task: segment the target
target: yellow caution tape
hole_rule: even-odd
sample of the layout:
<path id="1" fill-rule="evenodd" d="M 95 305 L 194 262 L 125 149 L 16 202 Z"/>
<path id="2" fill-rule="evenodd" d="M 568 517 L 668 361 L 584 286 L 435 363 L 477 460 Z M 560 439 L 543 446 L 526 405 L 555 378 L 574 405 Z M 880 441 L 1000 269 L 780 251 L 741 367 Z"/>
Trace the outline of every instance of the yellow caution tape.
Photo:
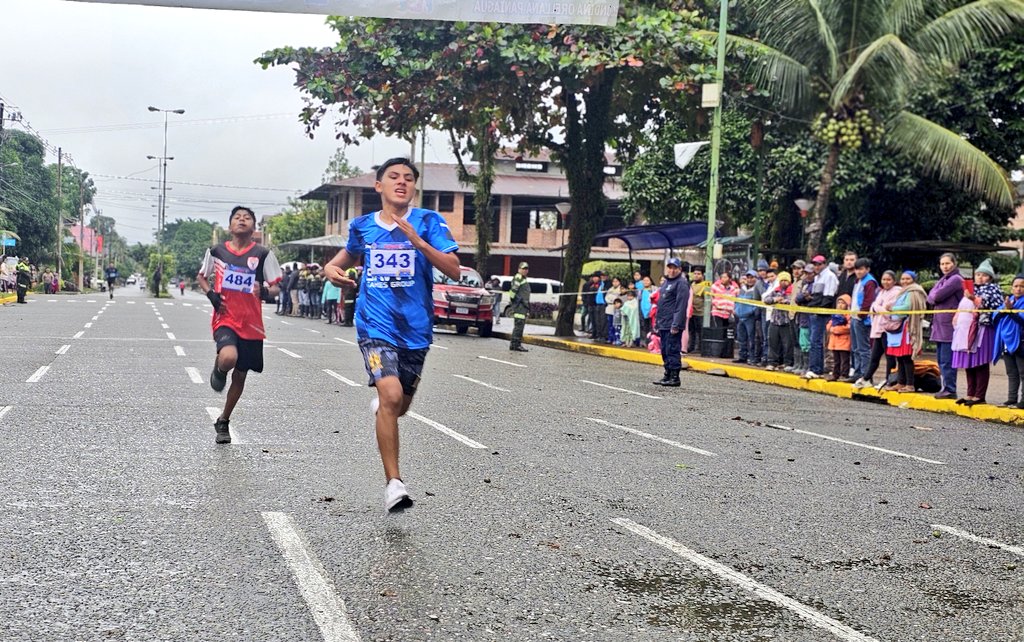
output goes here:
<path id="1" fill-rule="evenodd" d="M 709 292 L 708 295 L 714 298 L 723 299 L 756 307 L 818 315 L 841 315 L 850 316 L 854 314 L 867 316 L 878 315 L 888 316 L 893 315 L 898 316 L 921 315 L 952 314 L 958 313 L 958 309 L 940 310 L 914 310 L 879 312 L 845 310 L 821 308 L 814 308 L 790 304 L 768 304 L 755 299 L 745 299 L 722 294 L 713 294 Z M 1024 313 L 1024 310 L 1008 309 L 993 310 L 978 309 L 965 312 L 978 313 Z"/>

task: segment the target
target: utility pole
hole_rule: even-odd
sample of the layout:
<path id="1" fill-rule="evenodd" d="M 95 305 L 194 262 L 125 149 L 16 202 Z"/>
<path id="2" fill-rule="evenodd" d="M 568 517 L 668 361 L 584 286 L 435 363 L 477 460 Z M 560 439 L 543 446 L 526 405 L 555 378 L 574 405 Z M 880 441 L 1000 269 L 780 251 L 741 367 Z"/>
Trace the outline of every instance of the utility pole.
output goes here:
<path id="1" fill-rule="evenodd" d="M 81 174 L 79 171 L 80 222 L 79 239 L 79 245 L 80 251 L 79 255 L 78 276 L 78 291 L 82 292 L 84 288 L 84 257 L 85 253 L 84 242 L 85 213 L 83 187 Z"/>
<path id="2" fill-rule="evenodd" d="M 719 173 L 722 119 L 722 99 L 726 50 L 726 38 L 728 22 L 728 8 L 729 0 L 720 0 L 720 15 L 718 29 L 716 81 L 715 91 L 717 95 L 713 119 L 711 153 L 710 194 L 709 192 L 706 250 L 705 275 L 713 282 L 715 278 L 714 271 L 714 258 L 716 219 L 719 184 Z M 710 326 L 711 317 L 710 313 L 711 309 L 710 296 L 706 296 L 705 303 L 703 325 L 706 328 Z"/>
<path id="3" fill-rule="evenodd" d="M 63 225 L 62 194 L 62 148 L 58 147 L 58 154 L 57 198 L 58 207 L 57 228 L 57 261 L 58 283 L 63 279 L 62 266 Z"/>
<path id="4" fill-rule="evenodd" d="M 4 114 L 5 106 L 3 102 L 0 102 L 0 150 L 1 152 L 4 140 Z M 0 190 L 2 190 L 2 174 L 3 168 L 2 155 L 0 155 Z M 4 253 L 7 248 L 0 248 L 0 254 Z M 0 202 L 2 202 L 1 198 Z"/>

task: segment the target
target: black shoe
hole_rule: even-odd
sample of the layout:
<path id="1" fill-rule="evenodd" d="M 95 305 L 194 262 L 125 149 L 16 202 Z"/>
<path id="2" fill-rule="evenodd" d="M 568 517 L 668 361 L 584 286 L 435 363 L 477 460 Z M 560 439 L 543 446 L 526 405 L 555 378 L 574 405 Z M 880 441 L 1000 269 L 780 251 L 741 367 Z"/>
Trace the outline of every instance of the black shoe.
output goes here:
<path id="1" fill-rule="evenodd" d="M 211 387 L 215 392 L 222 392 L 226 384 L 227 374 L 228 373 L 220 371 L 216 364 L 212 371 L 209 379 Z"/>
<path id="2" fill-rule="evenodd" d="M 654 386 L 655 385 L 662 386 L 668 385 L 666 384 L 671 381 L 670 372 L 666 369 L 661 380 L 652 382 Z"/>
<path id="3" fill-rule="evenodd" d="M 517 346 L 510 346 L 510 351 L 521 352 L 528 352 L 528 349 L 525 348 L 520 345 L 515 345 Z"/>
<path id="4" fill-rule="evenodd" d="M 221 418 L 216 421 L 214 425 L 216 432 L 215 444 L 231 444 L 231 438 L 229 428 L 229 420 Z"/>
<path id="5" fill-rule="evenodd" d="M 668 373 L 667 381 L 661 385 L 665 387 L 681 387 L 681 382 L 679 378 L 679 370 L 673 370 Z"/>

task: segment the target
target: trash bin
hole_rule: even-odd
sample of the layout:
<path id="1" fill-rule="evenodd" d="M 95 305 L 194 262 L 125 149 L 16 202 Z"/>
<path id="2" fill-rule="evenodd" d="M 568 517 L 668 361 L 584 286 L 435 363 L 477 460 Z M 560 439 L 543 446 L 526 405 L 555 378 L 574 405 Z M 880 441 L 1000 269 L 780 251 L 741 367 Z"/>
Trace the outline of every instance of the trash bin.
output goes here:
<path id="1" fill-rule="evenodd" d="M 733 327 L 723 328 L 708 327 L 703 329 L 700 354 L 704 357 L 732 359 L 734 351 L 735 331 Z"/>

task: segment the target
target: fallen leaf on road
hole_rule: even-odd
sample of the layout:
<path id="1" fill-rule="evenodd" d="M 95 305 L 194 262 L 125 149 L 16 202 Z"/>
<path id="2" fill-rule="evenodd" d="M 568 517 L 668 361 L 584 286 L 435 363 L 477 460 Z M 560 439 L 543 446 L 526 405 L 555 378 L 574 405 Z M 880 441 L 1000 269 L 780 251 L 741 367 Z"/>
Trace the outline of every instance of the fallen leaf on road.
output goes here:
<path id="1" fill-rule="evenodd" d="M 397 597 L 397 592 L 393 590 L 389 589 L 384 590 L 379 593 L 383 597 Z"/>
<path id="2" fill-rule="evenodd" d="M 925 502 L 922 502 L 919 506 L 919 508 L 926 509 L 931 509 L 932 507 L 931 505 Z"/>

